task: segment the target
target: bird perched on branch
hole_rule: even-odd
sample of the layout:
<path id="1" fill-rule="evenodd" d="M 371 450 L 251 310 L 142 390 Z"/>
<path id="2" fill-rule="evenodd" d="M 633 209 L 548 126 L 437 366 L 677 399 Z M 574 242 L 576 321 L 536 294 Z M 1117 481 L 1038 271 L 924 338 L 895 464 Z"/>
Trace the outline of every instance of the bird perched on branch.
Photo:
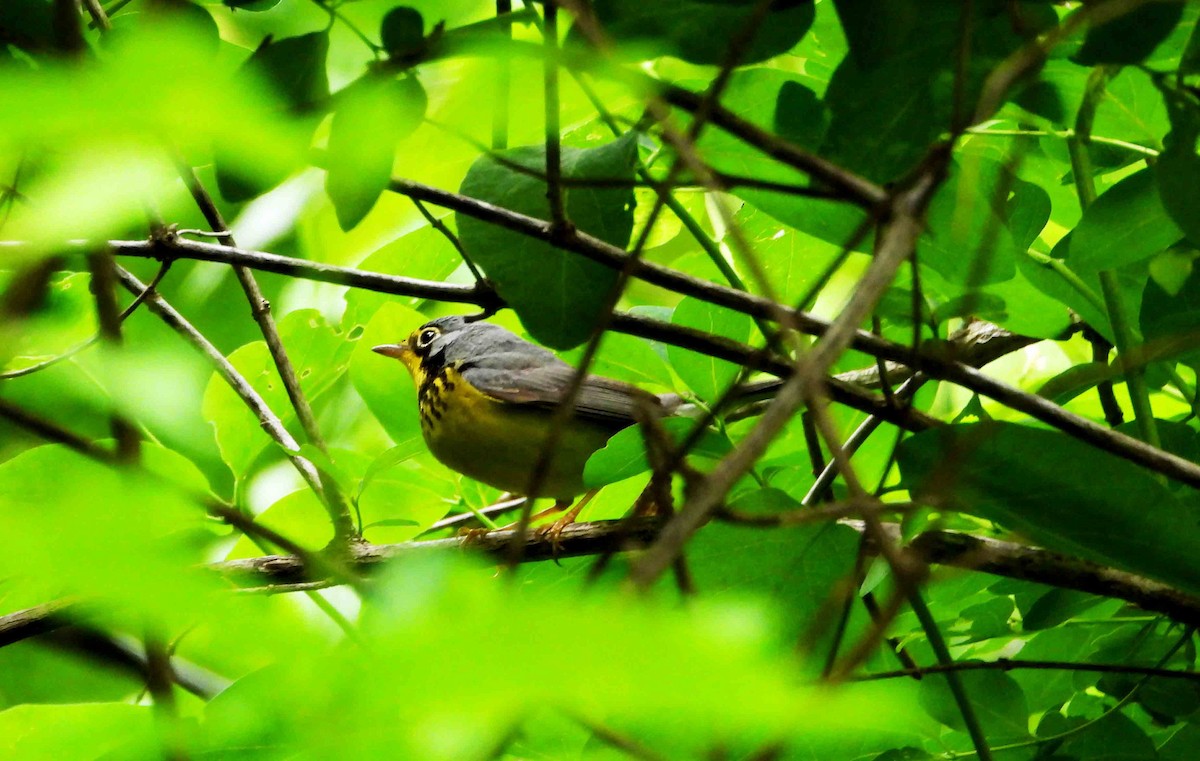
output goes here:
<path id="1" fill-rule="evenodd" d="M 555 498 L 557 509 L 564 509 L 586 491 L 582 476 L 587 459 L 614 434 L 648 416 L 671 415 L 681 407 L 682 401 L 676 394 L 657 396 L 630 384 L 598 376 L 586 375 L 536 493 L 530 495 L 534 470 L 552 426 L 556 408 L 562 401 L 576 370 L 549 351 L 524 340 L 500 326 L 451 315 L 424 324 L 403 342 L 372 347 L 374 352 L 401 360 L 416 384 L 423 437 L 436 458 L 451 469 L 496 488 L 528 496 Z M 573 521 L 594 491 L 548 529 L 556 533 Z"/>

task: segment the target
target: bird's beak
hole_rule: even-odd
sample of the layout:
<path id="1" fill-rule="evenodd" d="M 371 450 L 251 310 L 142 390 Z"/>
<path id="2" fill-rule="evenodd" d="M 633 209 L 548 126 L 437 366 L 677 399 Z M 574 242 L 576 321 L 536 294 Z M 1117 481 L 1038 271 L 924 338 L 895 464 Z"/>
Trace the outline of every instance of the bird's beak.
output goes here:
<path id="1" fill-rule="evenodd" d="M 378 345 L 371 348 L 373 352 L 389 357 L 401 359 L 410 354 L 411 350 L 406 342 L 397 344 L 390 344 Z"/>

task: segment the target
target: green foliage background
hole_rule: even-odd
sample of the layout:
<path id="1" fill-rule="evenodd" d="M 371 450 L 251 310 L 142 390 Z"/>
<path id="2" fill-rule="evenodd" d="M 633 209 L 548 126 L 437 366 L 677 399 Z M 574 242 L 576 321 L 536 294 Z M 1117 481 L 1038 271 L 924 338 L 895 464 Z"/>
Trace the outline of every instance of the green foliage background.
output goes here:
<path id="1" fill-rule="evenodd" d="M 466 0 L 115 0 L 5 0 L 0 6 L 0 758 L 826 759 L 1198 759 L 1195 623 L 1200 611 L 1197 393 L 1200 215 L 1200 9 L 1193 3 L 902 0 L 561 2 L 557 44 L 546 45 L 544 5 Z M 466 552 L 407 552 L 362 583 L 315 590 L 243 589 L 210 565 L 341 541 L 305 466 L 345 501 L 355 532 L 377 545 L 454 536 L 435 522 L 495 504 L 501 494 L 441 467 L 422 446 L 413 387 L 400 366 L 370 352 L 433 318 L 503 301 L 495 320 L 577 361 L 607 315 L 619 268 L 585 257 L 571 227 L 504 224 L 453 204 L 464 197 L 553 223 L 546 158 L 561 141 L 561 207 L 593 251 L 625 252 L 703 281 L 690 297 L 634 276 L 618 301 L 619 312 L 676 329 L 653 340 L 606 331 L 592 371 L 710 406 L 744 373 L 729 357 L 669 343 L 683 331 L 758 348 L 768 321 L 701 297 L 714 283 L 834 320 L 853 299 L 895 209 L 872 207 L 787 156 L 813 156 L 889 198 L 929 175 L 935 185 L 913 253 L 861 328 L 928 353 L 930 377 L 953 358 L 963 325 L 984 321 L 1029 339 L 986 369 L 1021 390 L 999 401 L 945 380 L 925 384 L 910 405 L 947 425 L 913 435 L 887 424 L 853 452 L 853 473 L 928 576 L 902 578 L 865 547 L 857 524 L 808 519 L 815 476 L 829 456 L 796 415 L 729 492 L 726 511 L 686 544 L 687 570 L 635 594 L 628 579 L 638 554 L 521 564 L 511 575 Z M 1036 545 L 1091 579 L 1102 565 L 1137 577 L 1134 592 L 1086 593 L 1070 578 L 925 565 L 920 550 L 939 529 Z M 335 276 L 252 264 L 327 449 L 312 443 L 222 246 L 183 245 L 217 226 L 196 201 L 205 188 L 240 246 L 333 267 Z M 259 395 L 295 444 L 281 444 L 204 354 L 142 304 L 120 323 L 120 341 L 98 341 L 112 259 L 158 291 Z M 607 485 L 579 518 L 592 523 L 625 517 L 651 478 L 639 430 L 620 433 L 588 463 L 587 482 Z M 701 477 L 743 443 L 757 417 L 720 417 L 687 460 Z M 374 290 L 336 284 L 339 268 L 406 278 Z M 212 517 L 214 503 L 274 530 L 287 545 Z M 862 345 L 837 355 L 833 374 L 878 367 Z M 862 406 L 832 405 L 831 422 L 846 435 L 868 419 Z M 1139 588 L 1180 600 L 1172 616 L 1131 604 Z M 792 362 L 813 340 L 794 334 L 771 346 Z M 141 441 L 136 463 L 110 461 L 131 429 Z M 1053 667 L 972 669 L 1012 657 Z M 1179 458 L 1175 471 L 1145 466 L 1161 450 Z M 1123 435 L 1113 439 L 1067 423 L 1081 418 Z M 357 576 L 357 563 L 333 554 L 331 570 Z M 939 665 L 943 672 L 888 676 L 890 669 Z M 547 119 L 547 60 L 558 84 Z M 675 478 L 677 507 L 696 496 Z M 482 287 L 454 244 L 489 278 Z M 855 496 L 840 479 L 830 499 Z"/>

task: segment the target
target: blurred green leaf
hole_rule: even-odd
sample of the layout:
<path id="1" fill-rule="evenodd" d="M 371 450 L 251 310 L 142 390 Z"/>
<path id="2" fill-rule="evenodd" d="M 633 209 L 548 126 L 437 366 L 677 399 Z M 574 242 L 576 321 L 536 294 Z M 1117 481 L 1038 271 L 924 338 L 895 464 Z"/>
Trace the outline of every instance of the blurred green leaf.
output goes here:
<path id="1" fill-rule="evenodd" d="M 38 759 L 61 758 L 81 759 L 154 757 L 159 751 L 151 707 L 121 703 L 84 703 L 73 705 L 21 705 L 0 712 L 0 753 L 10 759 Z"/>
<path id="2" fill-rule="evenodd" d="M 200 741 L 209 753 L 253 745 L 281 755 L 298 751 L 319 755 L 456 759 L 485 756 L 533 708 L 554 708 L 607 724 L 617 722 L 633 731 L 656 723 L 663 710 L 680 720 L 674 736 L 696 751 L 718 743 L 797 737 L 833 740 L 846 732 L 873 737 L 902 726 L 912 718 L 912 689 L 906 684 L 846 686 L 836 692 L 795 684 L 795 673 L 761 610 L 743 605 L 698 604 L 687 609 L 582 599 L 566 590 L 516 587 L 493 578 L 490 569 L 471 569 L 431 558 L 399 565 L 378 587 L 382 595 L 365 612 L 361 633 L 375 644 L 370 649 L 343 647 L 304 656 L 240 681 L 207 706 Z M 530 678 L 529 664 L 563 663 L 571 660 L 572 679 Z M 310 719 L 336 707 L 359 718 L 353 726 L 330 733 L 324 723 Z M 506 655 L 482 669 L 472 660 L 459 657 L 484 642 Z M 387 690 L 364 689 L 365 680 L 390 686 Z M 586 644 L 569 634 L 586 632 Z"/>
<path id="3" fill-rule="evenodd" d="M 186 494 L 196 486 L 195 468 L 175 454 L 144 443 L 144 455 L 161 476 L 155 477 L 105 466 L 57 445 L 42 446 L 25 452 L 0 465 L 0 576 L 24 584 L 31 580 L 57 587 L 57 595 L 73 594 L 108 602 L 124 617 L 135 611 L 151 619 L 189 616 L 202 595 L 216 588 L 216 578 L 209 578 L 199 566 L 213 538 L 203 507 Z M 168 478 L 183 482 L 173 486 Z"/>
<path id="4" fill-rule="evenodd" d="M 326 68 L 326 59 L 329 47 L 329 36 L 327 32 L 315 32 L 276 40 L 268 35 L 245 63 L 243 68 L 256 72 L 273 85 L 293 111 L 302 112 L 324 105 L 330 96 L 330 91 Z"/>
<path id="5" fill-rule="evenodd" d="M 730 386 L 740 371 L 740 366 L 674 346 L 668 346 L 668 355 L 672 367 L 684 382 L 704 401 L 711 404 Z M 673 324 L 695 329 L 743 343 L 749 340 L 754 326 L 751 318 L 744 314 L 691 298 L 685 298 L 677 306 L 671 320 Z"/>
<path id="6" fill-rule="evenodd" d="M 344 231 L 353 228 L 366 216 L 389 183 L 397 143 L 416 129 L 423 119 L 427 103 L 424 89 L 415 77 L 396 78 L 369 73 L 340 92 L 330 131 L 326 189 L 334 205 L 340 225 Z"/>
<path id="7" fill-rule="evenodd" d="M 523 235 L 459 214 L 457 220 L 462 242 L 474 261 L 483 267 L 501 295 L 519 315 L 525 328 L 538 342 L 555 349 L 571 348 L 583 342 L 594 328 L 617 277 L 617 271 Z M 526 168 L 527 172 L 517 171 L 485 155 L 472 165 L 459 191 L 463 194 L 547 221 L 551 217 L 546 195 L 544 146 L 515 148 L 501 154 L 504 160 Z M 632 193 L 628 188 L 564 188 L 563 199 L 566 216 L 576 227 L 617 247 L 626 246 L 633 226 Z M 637 153 L 636 134 L 631 132 L 611 143 L 588 149 L 562 148 L 562 177 L 584 179 L 632 180 Z"/>

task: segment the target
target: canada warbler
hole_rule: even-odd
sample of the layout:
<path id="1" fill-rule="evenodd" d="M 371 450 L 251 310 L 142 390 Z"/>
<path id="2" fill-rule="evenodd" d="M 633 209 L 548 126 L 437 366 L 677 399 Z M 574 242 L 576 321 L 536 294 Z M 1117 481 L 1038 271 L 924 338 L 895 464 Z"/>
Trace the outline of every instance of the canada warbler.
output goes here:
<path id="1" fill-rule="evenodd" d="M 659 397 L 627 383 L 591 375 L 586 377 L 537 493 L 528 495 L 532 473 L 551 428 L 554 413 L 576 370 L 549 351 L 524 340 L 500 326 L 450 315 L 424 324 L 401 343 L 376 346 L 372 351 L 400 360 L 412 376 L 417 389 L 421 429 L 429 449 L 440 462 L 462 474 L 502 490 L 537 497 L 553 497 L 561 508 L 587 490 L 583 481 L 584 464 L 614 433 L 635 423 L 638 414 L 671 414 L 681 401 L 673 393 Z"/>

